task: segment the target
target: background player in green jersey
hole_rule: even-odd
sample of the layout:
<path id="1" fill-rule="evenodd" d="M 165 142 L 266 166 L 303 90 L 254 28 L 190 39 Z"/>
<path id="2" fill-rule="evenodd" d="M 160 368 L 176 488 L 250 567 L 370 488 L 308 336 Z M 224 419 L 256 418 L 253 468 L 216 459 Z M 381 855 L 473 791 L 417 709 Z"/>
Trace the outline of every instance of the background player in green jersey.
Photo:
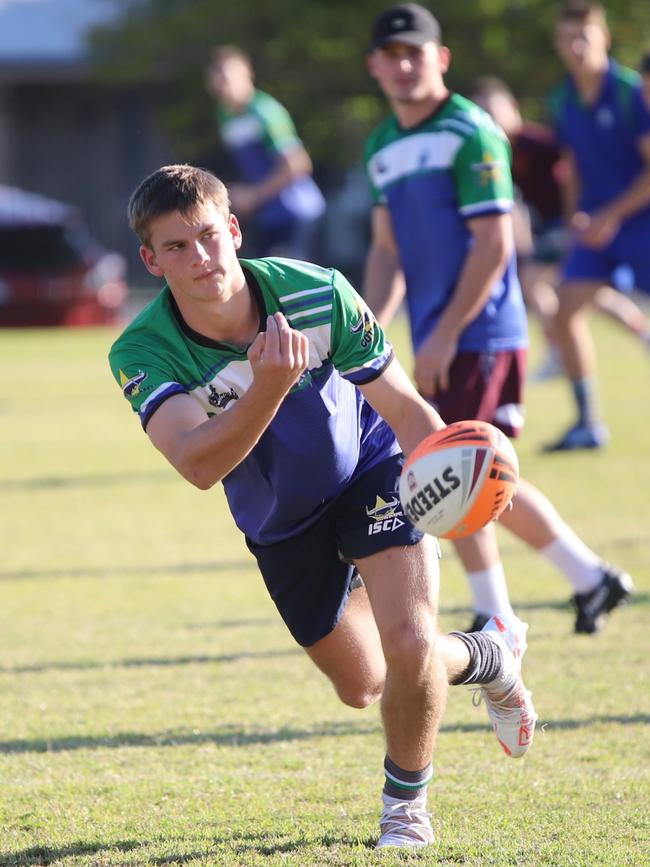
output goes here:
<path id="1" fill-rule="evenodd" d="M 288 111 L 273 97 L 255 87 L 253 67 L 250 58 L 237 46 L 220 46 L 215 48 L 206 71 L 207 88 L 217 103 L 216 119 L 224 146 L 235 165 L 241 180 L 229 188 L 232 202 L 240 218 L 246 220 L 252 233 L 254 255 L 285 255 L 301 259 L 310 259 L 325 206 L 323 195 L 312 177 L 312 162 L 297 133 Z"/>
<path id="2" fill-rule="evenodd" d="M 372 216 L 372 243 L 367 259 L 364 296 L 382 326 L 387 324 L 405 295 L 415 355 L 414 379 L 421 394 L 433 402 L 446 423 L 472 417 L 491 422 L 513 437 L 522 427 L 527 325 L 516 269 L 511 218 L 512 190 L 507 139 L 488 115 L 472 102 L 448 90 L 444 78 L 452 60 L 450 50 L 441 43 L 439 24 L 426 8 L 412 2 L 385 10 L 373 23 L 369 68 L 394 111 L 368 138 L 366 163 L 375 205 Z M 521 479 L 513 508 L 500 522 L 558 567 L 573 586 L 577 632 L 595 633 L 610 610 L 626 598 L 631 588 L 630 577 L 607 565 L 579 539 L 540 490 Z M 478 533 L 455 543 L 472 588 L 476 613 L 475 628 L 492 613 L 511 609 L 494 527 L 489 525 Z"/>
<path id="3" fill-rule="evenodd" d="M 434 840 L 426 804 L 434 744 L 449 683 L 479 683 L 500 745 L 513 757 L 524 755 L 532 741 L 536 715 L 520 673 L 526 626 L 513 617 L 493 618 L 481 633 L 441 635 L 437 632 L 438 554 L 435 539 L 422 536 L 404 517 L 395 491 L 402 459 L 423 437 L 444 425 L 436 412 L 415 390 L 365 303 L 337 271 L 286 259 L 239 260 L 242 235 L 223 184 L 208 172 L 188 166 L 166 166 L 142 181 L 129 204 L 130 223 L 141 240 L 140 254 L 149 272 L 167 281 L 159 296 L 129 325 L 110 350 L 112 372 L 153 444 L 188 481 L 204 490 L 222 480 L 231 510 L 257 560 L 270 593 L 289 629 L 347 704 L 361 708 L 380 698 L 387 746 L 380 846 L 424 846 Z M 364 583 L 350 592 L 356 569 Z"/>

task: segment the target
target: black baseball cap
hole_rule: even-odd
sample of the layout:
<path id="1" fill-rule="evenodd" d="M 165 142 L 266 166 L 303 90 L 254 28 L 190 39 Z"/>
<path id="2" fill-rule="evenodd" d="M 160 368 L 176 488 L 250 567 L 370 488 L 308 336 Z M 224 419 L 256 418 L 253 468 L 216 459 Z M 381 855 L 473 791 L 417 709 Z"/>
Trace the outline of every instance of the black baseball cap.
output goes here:
<path id="1" fill-rule="evenodd" d="M 439 23 L 428 9 L 416 3 L 408 3 L 392 7 L 382 13 L 375 19 L 372 29 L 372 49 L 380 48 L 392 42 L 399 42 L 411 45 L 422 45 L 430 41 L 441 42 L 441 32 Z"/>

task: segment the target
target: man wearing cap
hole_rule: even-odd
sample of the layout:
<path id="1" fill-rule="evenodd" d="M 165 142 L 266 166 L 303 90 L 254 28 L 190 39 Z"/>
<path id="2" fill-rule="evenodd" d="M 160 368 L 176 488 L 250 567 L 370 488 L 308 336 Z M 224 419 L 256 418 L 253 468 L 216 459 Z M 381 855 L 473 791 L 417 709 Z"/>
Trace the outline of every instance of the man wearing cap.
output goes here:
<path id="1" fill-rule="evenodd" d="M 410 3 L 389 8 L 374 20 L 368 67 L 394 112 L 370 134 L 366 148 L 366 168 L 373 198 L 372 241 L 367 260 L 363 295 L 383 328 L 387 325 L 405 296 L 415 357 L 414 382 L 447 423 L 474 418 L 491 422 L 509 436 L 517 436 L 523 423 L 522 396 L 527 350 L 527 319 L 516 271 L 511 216 L 513 202 L 509 147 L 505 135 L 486 112 L 468 100 L 449 91 L 443 79 L 451 62 L 450 50 L 442 44 L 439 23 L 425 7 Z M 577 632 L 596 632 L 605 615 L 630 593 L 630 577 L 607 565 L 582 542 L 541 492 L 522 479 L 511 511 L 500 522 L 561 570 L 573 586 Z M 474 595 L 475 631 L 491 615 L 513 616 L 493 524 L 455 544 Z M 415 800 L 426 810 L 426 786 L 413 787 L 402 798 Z M 414 767 L 392 773 L 405 781 Z"/>

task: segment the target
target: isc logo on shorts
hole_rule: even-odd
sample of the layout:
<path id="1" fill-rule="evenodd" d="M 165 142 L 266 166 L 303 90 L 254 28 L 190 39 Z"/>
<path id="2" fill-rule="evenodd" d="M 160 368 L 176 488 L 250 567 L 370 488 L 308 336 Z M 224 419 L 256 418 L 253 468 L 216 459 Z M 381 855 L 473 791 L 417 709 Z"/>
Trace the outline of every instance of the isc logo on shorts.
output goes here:
<path id="1" fill-rule="evenodd" d="M 384 532 L 390 532 L 404 525 L 402 507 L 397 497 L 393 497 L 390 502 L 384 501 L 381 497 L 377 496 L 375 506 L 371 508 L 366 507 L 366 513 L 372 520 L 368 527 L 368 535 L 372 535 Z"/>

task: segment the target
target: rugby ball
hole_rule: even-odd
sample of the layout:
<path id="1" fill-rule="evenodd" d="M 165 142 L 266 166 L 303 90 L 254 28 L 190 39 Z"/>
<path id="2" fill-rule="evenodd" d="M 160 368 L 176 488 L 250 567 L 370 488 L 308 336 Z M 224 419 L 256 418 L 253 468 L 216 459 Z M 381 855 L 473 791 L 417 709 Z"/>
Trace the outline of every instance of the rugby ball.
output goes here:
<path id="1" fill-rule="evenodd" d="M 405 515 L 422 532 L 449 539 L 458 539 L 472 534 L 490 522 L 497 519 L 508 506 L 515 492 L 519 476 L 519 467 L 516 453 L 509 439 L 497 428 L 487 422 L 471 420 L 453 423 L 427 437 L 411 452 L 403 467 L 399 482 L 399 495 Z"/>

